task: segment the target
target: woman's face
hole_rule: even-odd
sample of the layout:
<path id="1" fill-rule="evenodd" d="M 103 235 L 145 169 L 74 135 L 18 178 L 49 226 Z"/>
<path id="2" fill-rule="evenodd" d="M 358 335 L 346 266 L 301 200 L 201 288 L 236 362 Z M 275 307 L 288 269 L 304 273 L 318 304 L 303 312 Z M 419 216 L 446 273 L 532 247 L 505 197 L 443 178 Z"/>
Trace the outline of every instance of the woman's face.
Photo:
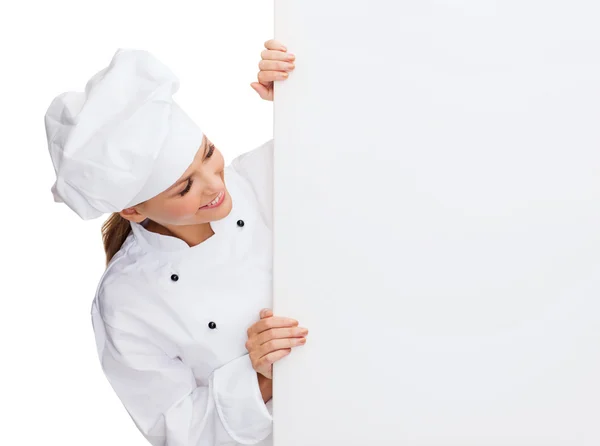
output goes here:
<path id="1" fill-rule="evenodd" d="M 193 161 L 188 168 L 176 182 L 169 188 L 148 200 L 133 207 L 121 211 L 121 215 L 125 218 L 139 223 L 147 218 L 166 227 L 171 226 L 200 224 L 222 219 L 228 215 L 232 207 L 231 197 L 225 187 L 224 174 L 224 159 L 220 151 L 204 135 L 202 143 Z M 217 207 L 212 203 L 214 199 L 218 199 Z"/>

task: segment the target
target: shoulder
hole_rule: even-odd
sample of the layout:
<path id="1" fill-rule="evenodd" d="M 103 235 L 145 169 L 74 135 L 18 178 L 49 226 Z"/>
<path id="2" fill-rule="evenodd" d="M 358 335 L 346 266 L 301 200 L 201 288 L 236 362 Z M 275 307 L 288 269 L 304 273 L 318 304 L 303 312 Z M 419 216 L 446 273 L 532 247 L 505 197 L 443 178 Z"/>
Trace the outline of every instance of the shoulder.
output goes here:
<path id="1" fill-rule="evenodd" d="M 273 164 L 274 142 L 272 138 L 264 143 L 257 147 L 236 157 L 231 163 L 232 169 L 247 181 L 259 205 L 261 213 L 268 227 L 271 228 L 273 199 Z"/>
<path id="2" fill-rule="evenodd" d="M 118 252 L 108 264 L 99 281 L 90 311 L 94 331 L 98 347 L 100 352 L 106 339 L 117 336 L 122 340 L 127 339 L 139 346 L 143 344 L 145 349 L 150 344 L 169 354 L 176 354 L 176 349 L 168 338 L 161 330 L 164 326 L 163 309 L 160 305 L 160 298 L 161 289 L 156 280 L 155 273 L 156 268 L 163 268 L 159 259 L 152 255 L 148 256 L 143 250 L 137 250 L 137 244 L 133 243 L 126 248 Z"/>
<path id="3" fill-rule="evenodd" d="M 242 174 L 254 178 L 256 173 L 267 173 L 268 168 L 272 168 L 272 164 L 274 147 L 274 140 L 270 139 L 259 146 L 236 157 L 231 163 L 236 170 Z"/>
<path id="4" fill-rule="evenodd" d="M 103 321 L 116 327 L 123 326 L 123 315 L 130 313 L 136 314 L 135 307 L 139 306 L 143 295 L 147 293 L 148 284 L 144 279 L 143 262 L 135 255 L 136 247 L 134 243 L 128 243 L 112 258 L 100 278 L 97 286 L 92 308 L 101 316 Z"/>

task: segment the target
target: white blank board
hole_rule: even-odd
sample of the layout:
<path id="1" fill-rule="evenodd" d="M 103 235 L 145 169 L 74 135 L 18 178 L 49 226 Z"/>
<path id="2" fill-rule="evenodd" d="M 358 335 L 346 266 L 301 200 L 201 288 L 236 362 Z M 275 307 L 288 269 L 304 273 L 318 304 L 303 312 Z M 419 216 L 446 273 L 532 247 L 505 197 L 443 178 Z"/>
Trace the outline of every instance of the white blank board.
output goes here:
<path id="1" fill-rule="evenodd" d="M 462 0 L 360 1 L 304 0 L 296 2 L 275 1 L 275 37 L 297 55 L 296 68 L 288 80 L 276 83 L 274 110 L 274 310 L 277 315 L 294 317 L 310 330 L 308 341 L 274 366 L 274 446 L 376 445 L 425 446 L 600 446 L 600 25 L 600 2 L 589 0 Z"/>

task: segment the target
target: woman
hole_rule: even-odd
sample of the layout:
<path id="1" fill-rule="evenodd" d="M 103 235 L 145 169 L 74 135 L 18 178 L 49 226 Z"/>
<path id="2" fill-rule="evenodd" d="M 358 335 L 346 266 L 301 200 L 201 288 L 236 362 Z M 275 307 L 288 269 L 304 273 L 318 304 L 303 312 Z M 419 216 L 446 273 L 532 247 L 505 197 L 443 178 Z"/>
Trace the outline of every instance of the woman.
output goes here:
<path id="1" fill-rule="evenodd" d="M 153 445 L 185 446 L 255 444 L 272 445 L 272 364 L 306 341 L 307 330 L 292 319 L 274 316 L 270 308 L 272 301 L 272 252 L 271 248 L 272 200 L 272 140 L 238 157 L 226 168 L 222 154 L 171 97 L 180 86 L 174 74 L 147 51 L 118 49 L 108 67 L 95 74 L 86 85 L 85 93 L 67 92 L 53 99 L 45 118 L 49 149 L 58 179 L 51 189 L 57 202 L 64 202 L 84 220 L 111 213 L 102 228 L 107 263 L 90 310 L 98 353 L 104 373 L 140 432 Z M 251 85 L 264 100 L 273 100 L 273 82 L 294 68 L 284 46 L 274 40 L 266 41 L 257 82 Z"/>

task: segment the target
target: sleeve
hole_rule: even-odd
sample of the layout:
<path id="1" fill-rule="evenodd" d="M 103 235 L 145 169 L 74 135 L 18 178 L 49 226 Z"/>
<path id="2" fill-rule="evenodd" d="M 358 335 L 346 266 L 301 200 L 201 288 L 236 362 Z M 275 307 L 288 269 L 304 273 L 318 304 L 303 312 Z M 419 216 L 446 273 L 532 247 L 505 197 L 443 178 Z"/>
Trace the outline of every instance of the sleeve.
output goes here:
<path id="1" fill-rule="evenodd" d="M 231 163 L 232 167 L 250 183 L 257 198 L 262 215 L 268 227 L 272 229 L 273 213 L 273 190 L 274 140 L 270 139 L 258 147 L 252 150 L 242 154 L 233 159 Z"/>
<path id="2" fill-rule="evenodd" d="M 245 444 L 255 444 L 265 439 L 272 431 L 272 410 L 263 401 L 256 372 L 253 368 L 248 353 L 214 370 L 205 386 L 198 386 L 190 368 L 180 360 L 171 358 L 143 335 L 111 326 L 105 323 L 94 303 L 92 310 L 92 321 L 101 366 L 109 382 L 138 429 L 153 446 L 207 446 L 230 445 L 234 442 Z"/>

